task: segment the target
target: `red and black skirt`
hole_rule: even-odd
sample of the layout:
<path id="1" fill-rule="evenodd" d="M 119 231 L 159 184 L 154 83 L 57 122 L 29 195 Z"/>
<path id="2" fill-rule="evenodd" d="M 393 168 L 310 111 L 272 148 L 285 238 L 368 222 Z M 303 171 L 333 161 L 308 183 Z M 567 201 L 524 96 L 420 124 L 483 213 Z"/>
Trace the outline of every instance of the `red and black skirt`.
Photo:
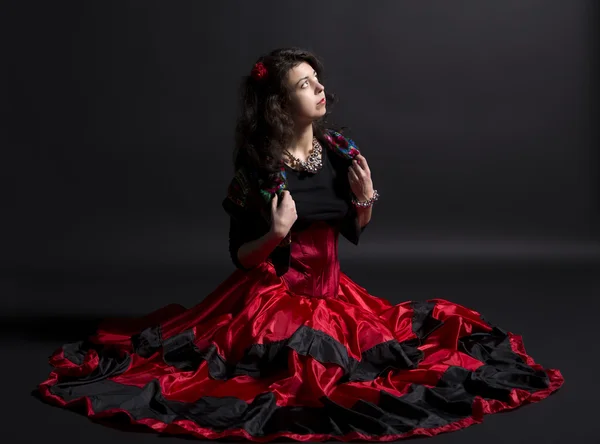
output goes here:
<path id="1" fill-rule="evenodd" d="M 203 439 L 240 438 L 263 443 L 281 437 L 302 441 L 341 440 L 390 441 L 416 435 L 430 436 L 460 429 L 482 421 L 485 415 L 505 411 L 546 398 L 564 383 L 560 370 L 543 368 L 527 354 L 521 337 L 486 321 L 479 312 L 445 300 L 409 301 L 395 305 L 372 295 L 341 273 L 338 296 L 334 298 L 310 298 L 293 294 L 268 263 L 249 272 L 237 270 L 198 305 L 189 309 L 173 304 L 141 318 L 106 320 L 90 338 L 60 347 L 50 358 L 52 372 L 39 386 L 40 396 L 54 404 L 77 409 L 94 418 L 120 417 L 163 433 L 192 435 Z"/>

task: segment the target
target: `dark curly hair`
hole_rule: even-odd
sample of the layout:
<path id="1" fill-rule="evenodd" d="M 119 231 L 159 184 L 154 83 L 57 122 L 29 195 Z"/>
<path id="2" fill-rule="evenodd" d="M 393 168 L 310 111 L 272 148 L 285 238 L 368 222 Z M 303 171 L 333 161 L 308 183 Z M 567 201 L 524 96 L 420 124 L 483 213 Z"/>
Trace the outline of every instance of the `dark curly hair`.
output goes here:
<path id="1" fill-rule="evenodd" d="M 321 80 L 323 73 L 323 66 L 320 60 L 311 52 L 298 48 L 279 48 L 259 58 L 256 63 L 262 62 L 268 73 L 266 78 L 256 79 L 249 73 L 244 77 L 240 86 L 240 112 L 236 125 L 233 163 L 236 170 L 242 166 L 249 166 L 258 172 L 260 177 L 267 179 L 280 169 L 283 156 L 283 148 L 288 146 L 294 135 L 291 105 L 293 90 L 288 86 L 287 77 L 289 70 L 304 62 L 310 64 Z M 326 91 L 328 107 L 325 115 L 313 122 L 313 132 L 316 137 L 322 136 L 327 128 L 332 128 L 326 123 L 336 96 Z M 335 128 L 341 132 L 341 128 Z"/>

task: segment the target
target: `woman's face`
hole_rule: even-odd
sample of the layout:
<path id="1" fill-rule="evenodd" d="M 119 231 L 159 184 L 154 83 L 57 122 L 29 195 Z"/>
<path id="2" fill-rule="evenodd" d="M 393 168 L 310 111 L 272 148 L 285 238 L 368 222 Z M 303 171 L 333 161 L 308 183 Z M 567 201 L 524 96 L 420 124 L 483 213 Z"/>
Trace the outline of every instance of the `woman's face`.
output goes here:
<path id="1" fill-rule="evenodd" d="M 319 81 L 316 72 L 311 65 L 306 62 L 303 62 L 290 70 L 288 74 L 288 83 L 292 91 L 294 118 L 299 123 L 309 123 L 323 116 L 326 111 L 326 107 L 324 87 Z"/>

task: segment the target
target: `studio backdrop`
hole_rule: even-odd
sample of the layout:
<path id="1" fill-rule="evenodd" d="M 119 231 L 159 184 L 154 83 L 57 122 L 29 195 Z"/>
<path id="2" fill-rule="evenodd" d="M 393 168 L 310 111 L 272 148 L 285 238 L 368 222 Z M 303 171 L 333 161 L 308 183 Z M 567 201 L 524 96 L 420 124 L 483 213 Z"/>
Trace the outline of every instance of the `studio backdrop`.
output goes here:
<path id="1" fill-rule="evenodd" d="M 231 163 L 239 81 L 249 71 L 258 56 L 280 46 L 299 46 L 315 52 L 325 64 L 324 86 L 338 97 L 330 123 L 348 127 L 346 134 L 356 142 L 369 163 L 374 185 L 381 197 L 374 207 L 372 220 L 358 247 L 340 240 L 342 259 L 369 261 L 382 257 L 402 263 L 417 260 L 495 259 L 499 257 L 576 258 L 596 255 L 600 223 L 597 139 L 597 9 L 594 1 L 386 1 L 315 1 L 41 2 L 32 7 L 26 2 L 12 2 L 3 15 L 5 74 L 2 163 L 2 246 L 0 256 L 5 272 L 33 276 L 38 272 L 68 275 L 175 270 L 189 272 L 210 266 L 233 270 L 227 251 L 228 217 L 220 206 L 233 172 Z M 27 299 L 10 304 L 31 304 Z"/>

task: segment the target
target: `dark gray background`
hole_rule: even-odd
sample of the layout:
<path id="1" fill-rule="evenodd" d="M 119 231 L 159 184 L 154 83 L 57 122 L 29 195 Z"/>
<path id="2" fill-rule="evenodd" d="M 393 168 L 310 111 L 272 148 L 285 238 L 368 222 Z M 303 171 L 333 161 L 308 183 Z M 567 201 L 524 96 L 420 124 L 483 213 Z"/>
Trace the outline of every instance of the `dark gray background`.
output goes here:
<path id="1" fill-rule="evenodd" d="M 351 127 L 350 135 L 365 154 L 381 197 L 358 247 L 340 241 L 341 269 L 373 294 L 396 302 L 443 297 L 484 312 L 489 319 L 524 336 L 528 351 L 544 365 L 563 370 L 568 386 L 553 398 L 510 415 L 498 415 L 467 431 L 435 438 L 436 442 L 530 442 L 594 442 L 587 429 L 598 394 L 591 395 L 596 345 L 593 313 L 599 309 L 600 220 L 598 134 L 598 7 L 595 1 L 388 1 L 220 1 L 6 2 L 2 9 L 3 48 L 2 151 L 2 221 L 0 257 L 4 298 L 0 298 L 4 344 L 19 362 L 7 375 L 19 375 L 20 416 L 52 416 L 54 425 L 47 433 L 61 434 L 64 426 L 101 439 L 150 441 L 156 437 L 112 431 L 28 398 L 22 393 L 46 376 L 45 357 L 59 344 L 77 338 L 98 319 L 113 314 L 142 314 L 171 302 L 194 305 L 234 270 L 227 253 L 228 218 L 220 205 L 230 178 L 238 82 L 259 55 L 281 46 L 298 46 L 315 51 L 325 63 L 325 87 L 339 96 L 333 122 Z M 34 438 L 21 434 L 13 442 L 34 442 Z"/>

